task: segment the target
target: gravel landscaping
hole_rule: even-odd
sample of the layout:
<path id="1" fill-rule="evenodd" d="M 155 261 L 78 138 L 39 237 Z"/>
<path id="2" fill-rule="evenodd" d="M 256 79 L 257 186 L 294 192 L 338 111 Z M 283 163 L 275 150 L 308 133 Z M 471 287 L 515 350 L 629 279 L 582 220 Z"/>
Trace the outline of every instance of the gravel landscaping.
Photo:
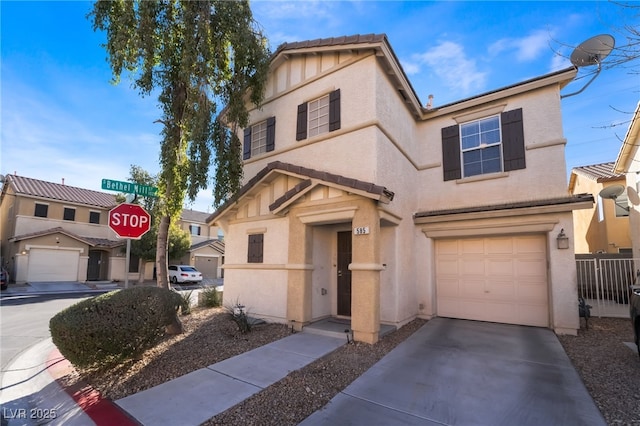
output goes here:
<path id="1" fill-rule="evenodd" d="M 108 398 L 116 400 L 284 337 L 291 333 L 290 328 L 276 324 L 257 325 L 251 333 L 242 336 L 222 308 L 196 310 L 190 315 L 181 317 L 184 334 L 168 337 L 156 347 L 146 352 L 141 359 L 129 362 L 107 372 L 90 371 L 68 375 L 63 379 L 69 384 L 86 381 Z M 325 404 L 397 345 L 427 322 L 423 320 L 414 320 L 397 331 L 384 337 L 374 345 L 356 343 L 342 346 L 330 354 L 289 375 L 280 381 L 208 421 L 204 425 L 295 425 Z M 561 342 L 609 425 L 640 425 L 640 357 L 622 343 L 632 341 L 633 337 L 629 319 L 591 318 L 588 331 L 582 328 L 578 336 L 560 336 Z"/>

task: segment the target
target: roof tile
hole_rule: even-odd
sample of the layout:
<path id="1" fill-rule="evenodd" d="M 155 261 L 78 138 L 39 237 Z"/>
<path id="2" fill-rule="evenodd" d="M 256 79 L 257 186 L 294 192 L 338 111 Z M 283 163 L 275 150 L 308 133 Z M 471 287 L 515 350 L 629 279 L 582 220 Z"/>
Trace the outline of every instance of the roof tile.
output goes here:
<path id="1" fill-rule="evenodd" d="M 7 182 L 11 183 L 16 193 L 18 194 L 43 198 L 53 200 L 70 202 L 105 208 L 109 208 L 113 207 L 117 204 L 115 195 L 76 187 L 67 185 L 54 183 L 16 175 L 7 175 Z"/>

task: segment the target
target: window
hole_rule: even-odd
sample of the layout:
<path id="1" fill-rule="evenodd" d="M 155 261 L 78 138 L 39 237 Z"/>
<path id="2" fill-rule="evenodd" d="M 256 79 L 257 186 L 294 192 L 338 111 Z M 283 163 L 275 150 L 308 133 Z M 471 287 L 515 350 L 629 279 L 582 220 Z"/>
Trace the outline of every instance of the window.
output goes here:
<path id="1" fill-rule="evenodd" d="M 89 223 L 95 224 L 99 224 L 100 222 L 100 212 L 91 211 L 89 214 Z"/>
<path id="2" fill-rule="evenodd" d="M 246 160 L 253 156 L 267 152 L 273 151 L 275 147 L 275 117 L 271 117 L 266 120 L 253 125 L 245 129 L 244 134 L 243 159 Z"/>
<path id="3" fill-rule="evenodd" d="M 66 207 L 64 209 L 63 216 L 63 220 L 70 221 L 75 221 L 75 214 L 76 210 L 74 208 L 70 208 Z"/>
<path id="4" fill-rule="evenodd" d="M 501 140 L 499 116 L 492 117 L 460 125 L 460 131 L 462 158 L 463 177 L 468 177 L 482 174 L 498 172 L 502 171 L 501 156 Z"/>
<path id="5" fill-rule="evenodd" d="M 194 236 L 198 236 L 201 235 L 201 227 L 198 225 L 189 225 L 189 230 L 190 234 Z"/>
<path id="6" fill-rule="evenodd" d="M 35 209 L 34 216 L 46 218 L 48 214 L 48 205 L 46 204 L 42 204 L 36 203 L 35 205 Z"/>
<path id="7" fill-rule="evenodd" d="M 493 116 L 470 122 L 450 126 L 442 129 L 443 172 L 445 181 L 489 173 L 522 169 L 526 168 L 525 155 L 522 108 Z"/>
<path id="8" fill-rule="evenodd" d="M 263 240 L 264 234 L 252 234 L 248 236 L 248 263 L 263 263 Z"/>
<path id="9" fill-rule="evenodd" d="M 628 197 L 626 190 L 614 200 L 615 210 L 615 217 L 628 217 L 630 209 L 629 206 Z"/>
<path id="10" fill-rule="evenodd" d="M 341 125 L 340 110 L 340 88 L 324 96 L 298 106 L 297 115 L 297 123 L 296 140 L 301 140 L 321 134 L 340 129 Z"/>

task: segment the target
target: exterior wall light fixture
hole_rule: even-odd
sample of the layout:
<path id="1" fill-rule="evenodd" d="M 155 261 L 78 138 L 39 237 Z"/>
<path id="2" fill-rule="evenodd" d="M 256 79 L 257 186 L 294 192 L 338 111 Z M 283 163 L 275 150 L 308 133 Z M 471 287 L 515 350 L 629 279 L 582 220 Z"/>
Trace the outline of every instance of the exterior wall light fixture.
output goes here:
<path id="1" fill-rule="evenodd" d="M 561 230 L 557 237 L 557 248 L 560 249 L 568 249 L 569 247 L 569 239 L 564 232 L 564 229 L 561 229 Z"/>

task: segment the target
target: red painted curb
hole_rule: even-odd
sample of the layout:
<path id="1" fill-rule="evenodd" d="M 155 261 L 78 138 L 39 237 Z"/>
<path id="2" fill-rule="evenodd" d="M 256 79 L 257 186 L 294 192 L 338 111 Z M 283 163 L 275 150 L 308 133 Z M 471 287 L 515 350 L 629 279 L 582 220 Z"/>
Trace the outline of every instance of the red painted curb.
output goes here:
<path id="1" fill-rule="evenodd" d="M 91 419 L 98 426 L 110 426 L 116 424 L 119 426 L 140 426 L 140 423 L 133 419 L 117 405 L 110 400 L 102 397 L 100 393 L 87 384 L 81 383 L 75 385 L 62 388 Z M 56 347 L 49 355 L 46 364 L 48 372 L 56 381 L 62 377 L 74 371 L 72 364 L 65 358 L 62 355 Z"/>

